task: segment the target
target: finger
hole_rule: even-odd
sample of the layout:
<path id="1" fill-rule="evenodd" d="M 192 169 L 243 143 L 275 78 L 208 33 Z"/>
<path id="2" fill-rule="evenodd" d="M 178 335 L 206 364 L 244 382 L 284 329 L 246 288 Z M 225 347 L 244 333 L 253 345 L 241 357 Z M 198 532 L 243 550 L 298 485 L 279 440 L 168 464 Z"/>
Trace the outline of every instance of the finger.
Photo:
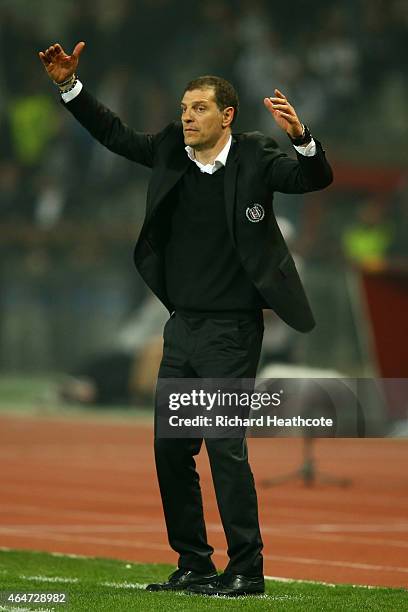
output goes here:
<path id="1" fill-rule="evenodd" d="M 40 58 L 41 62 L 42 60 L 43 65 L 47 67 L 49 64 L 50 63 L 45 54 L 45 53 L 40 51 L 38 54 Z"/>
<path id="2" fill-rule="evenodd" d="M 51 57 L 55 58 L 56 57 L 62 53 L 62 49 L 60 45 L 57 43 L 53 44 L 55 45 L 50 46 L 49 50 L 50 52 Z"/>
<path id="3" fill-rule="evenodd" d="M 279 90 L 277 89 L 273 90 L 275 91 L 276 96 L 280 97 L 278 98 L 286 99 L 285 95 Z"/>
<path id="4" fill-rule="evenodd" d="M 44 53 L 44 55 L 46 59 L 47 62 L 50 63 L 52 62 L 52 56 L 48 48 Z"/>
<path id="5" fill-rule="evenodd" d="M 47 58 L 48 64 L 50 65 L 54 63 L 54 61 L 53 57 L 49 54 L 48 53 Z"/>
<path id="6" fill-rule="evenodd" d="M 264 100 L 264 104 L 272 116 L 276 119 L 280 118 L 282 115 L 282 111 L 275 109 L 269 98 L 265 98 Z"/>
<path id="7" fill-rule="evenodd" d="M 272 103 L 270 99 L 270 98 L 266 97 L 268 98 L 264 98 L 264 104 L 268 110 L 272 113 L 274 112 L 274 108 Z"/>
<path id="8" fill-rule="evenodd" d="M 283 103 L 282 99 L 279 99 L 281 103 L 274 102 L 272 105 L 271 109 L 275 110 L 276 111 L 286 113 L 292 117 L 296 117 L 296 113 L 292 106 L 288 103 Z"/>
<path id="9" fill-rule="evenodd" d="M 85 46 L 85 42 L 84 41 L 80 41 L 82 42 L 77 43 L 73 51 L 72 55 L 77 58 L 79 58 L 79 56 L 82 52 Z"/>
<path id="10" fill-rule="evenodd" d="M 285 98 L 274 97 L 270 97 L 270 99 L 273 103 L 286 104 L 290 106 L 291 106 L 287 99 Z"/>
<path id="11" fill-rule="evenodd" d="M 272 103 L 273 108 L 279 110 L 283 110 L 289 112 L 293 111 L 292 110 L 291 107 L 287 104 L 281 104 L 274 102 L 276 103 Z"/>
<path id="12" fill-rule="evenodd" d="M 57 58 L 57 57 L 60 58 L 65 56 L 66 58 L 66 55 L 64 51 L 61 46 L 57 43 L 58 44 L 54 45 L 54 57 Z"/>
<path id="13" fill-rule="evenodd" d="M 53 45 L 49 47 L 48 51 L 48 55 L 52 58 L 54 58 L 55 57 L 57 53 L 55 47 L 55 45 Z"/>
<path id="14" fill-rule="evenodd" d="M 281 111 L 277 111 L 278 114 L 284 118 L 290 123 L 296 123 L 297 119 L 292 115 L 288 113 Z"/>

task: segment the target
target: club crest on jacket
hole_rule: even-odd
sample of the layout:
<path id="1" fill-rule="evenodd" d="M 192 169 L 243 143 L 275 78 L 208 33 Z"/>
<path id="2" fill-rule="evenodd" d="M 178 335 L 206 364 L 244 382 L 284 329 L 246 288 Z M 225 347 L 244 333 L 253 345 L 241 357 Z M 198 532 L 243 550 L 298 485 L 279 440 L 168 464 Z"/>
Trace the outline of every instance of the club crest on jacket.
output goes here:
<path id="1" fill-rule="evenodd" d="M 246 216 L 248 220 L 255 223 L 258 222 L 262 221 L 265 215 L 265 211 L 262 205 L 256 203 L 246 208 Z"/>

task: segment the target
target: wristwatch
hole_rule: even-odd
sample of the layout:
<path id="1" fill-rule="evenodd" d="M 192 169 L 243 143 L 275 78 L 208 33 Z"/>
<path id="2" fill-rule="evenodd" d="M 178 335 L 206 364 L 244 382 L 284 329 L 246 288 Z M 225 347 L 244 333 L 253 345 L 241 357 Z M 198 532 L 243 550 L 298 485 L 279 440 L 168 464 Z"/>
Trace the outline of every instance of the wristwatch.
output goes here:
<path id="1" fill-rule="evenodd" d="M 303 125 L 303 134 L 296 138 L 292 138 L 288 133 L 288 136 L 294 146 L 306 146 L 312 139 L 312 137 L 309 129 L 305 124 L 301 124 Z"/>

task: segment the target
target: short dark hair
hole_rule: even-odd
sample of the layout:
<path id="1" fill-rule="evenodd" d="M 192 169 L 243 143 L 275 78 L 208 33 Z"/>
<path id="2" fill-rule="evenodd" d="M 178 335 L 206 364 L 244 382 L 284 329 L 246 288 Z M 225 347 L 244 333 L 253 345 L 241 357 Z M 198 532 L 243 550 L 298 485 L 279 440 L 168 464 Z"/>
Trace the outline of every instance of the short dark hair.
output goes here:
<path id="1" fill-rule="evenodd" d="M 191 80 L 186 86 L 184 92 L 199 89 L 214 88 L 214 93 L 215 101 L 218 107 L 221 111 L 230 106 L 234 108 L 234 114 L 231 126 L 235 121 L 239 111 L 239 101 L 237 93 L 233 85 L 228 81 L 220 77 L 209 75 L 204 76 Z"/>

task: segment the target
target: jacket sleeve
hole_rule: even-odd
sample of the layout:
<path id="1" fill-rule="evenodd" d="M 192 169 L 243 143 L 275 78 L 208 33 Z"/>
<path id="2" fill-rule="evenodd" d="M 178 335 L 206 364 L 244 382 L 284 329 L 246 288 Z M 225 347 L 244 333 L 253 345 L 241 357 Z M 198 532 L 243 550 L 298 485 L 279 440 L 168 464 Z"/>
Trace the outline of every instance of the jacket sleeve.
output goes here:
<path id="1" fill-rule="evenodd" d="M 316 145 L 316 152 L 315 156 L 307 157 L 297 152 L 297 160 L 291 158 L 281 152 L 276 142 L 271 138 L 262 136 L 261 145 L 258 152 L 257 164 L 263 179 L 271 190 L 291 194 L 305 193 L 322 189 L 331 184 L 333 180 L 332 170 L 326 159 L 325 154 L 320 142 L 314 138 Z"/>
<path id="2" fill-rule="evenodd" d="M 157 134 L 149 134 L 138 132 L 128 126 L 114 113 L 94 98 L 86 89 L 82 88 L 81 92 L 72 100 L 67 103 L 61 101 L 62 103 L 91 135 L 111 151 L 150 168 L 153 166 L 157 145 L 166 130 Z"/>

